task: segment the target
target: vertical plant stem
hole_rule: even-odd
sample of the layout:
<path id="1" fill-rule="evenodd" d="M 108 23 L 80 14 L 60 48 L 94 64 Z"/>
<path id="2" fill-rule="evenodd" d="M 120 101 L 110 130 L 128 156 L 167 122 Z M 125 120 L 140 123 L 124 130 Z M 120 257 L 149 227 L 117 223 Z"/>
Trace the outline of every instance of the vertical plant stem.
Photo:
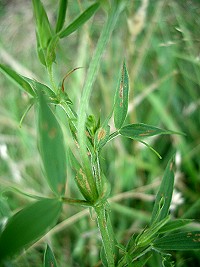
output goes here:
<path id="1" fill-rule="evenodd" d="M 101 57 L 105 49 L 107 43 L 112 32 L 119 15 L 121 11 L 119 7 L 118 0 L 116 2 L 111 9 L 111 11 L 105 24 L 100 37 L 95 51 L 90 64 L 86 80 L 83 88 L 78 115 L 78 139 L 80 147 L 80 153 L 83 165 L 85 169 L 84 170 L 88 179 L 88 181 L 95 191 L 96 190 L 96 186 L 94 182 L 87 153 L 86 140 L 85 130 L 86 114 L 90 97 L 92 91 L 92 87 L 96 77 L 98 70 Z"/>
<path id="2" fill-rule="evenodd" d="M 121 6 L 121 1 L 115 0 L 112 5 L 111 9 L 106 22 L 104 26 L 95 51 L 89 66 L 87 77 L 83 88 L 78 115 L 78 123 L 77 128 L 78 140 L 80 148 L 80 154 L 85 173 L 89 184 L 91 189 L 92 189 L 96 192 L 97 190 L 96 182 L 93 176 L 89 159 L 87 153 L 87 149 L 85 129 L 86 115 L 91 94 L 93 85 L 97 74 L 101 58 L 117 20 L 122 10 L 125 6 L 125 0 Z M 110 216 L 106 212 L 106 203 L 99 203 L 99 205 L 94 207 L 97 215 L 97 221 L 99 229 L 101 233 L 103 245 L 108 265 L 108 267 L 114 267 L 114 239 L 113 232 L 111 227 L 110 220 L 107 216 Z"/>
<path id="3" fill-rule="evenodd" d="M 102 237 L 102 241 L 106 257 L 107 261 L 108 267 L 114 267 L 115 265 L 114 260 L 115 256 L 114 249 L 115 243 L 112 229 L 111 228 L 111 224 L 109 228 L 108 226 L 108 222 L 110 224 L 110 220 L 109 215 L 106 210 L 106 204 L 101 204 L 103 205 L 97 206 L 95 207 L 95 211 L 97 215 L 97 221 L 98 227 L 100 231 Z"/>
<path id="4" fill-rule="evenodd" d="M 50 81 L 53 88 L 53 90 L 56 94 L 57 90 L 57 89 L 54 79 L 52 66 L 48 67 L 47 68 L 47 69 Z"/>

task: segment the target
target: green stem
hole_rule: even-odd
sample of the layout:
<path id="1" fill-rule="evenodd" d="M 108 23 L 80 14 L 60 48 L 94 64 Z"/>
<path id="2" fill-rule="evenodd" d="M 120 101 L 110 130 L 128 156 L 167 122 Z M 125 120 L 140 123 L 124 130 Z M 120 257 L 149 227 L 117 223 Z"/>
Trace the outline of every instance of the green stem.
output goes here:
<path id="1" fill-rule="evenodd" d="M 100 231 L 102 237 L 102 241 L 106 257 L 107 261 L 108 267 L 114 267 L 115 265 L 114 259 L 115 257 L 114 250 L 115 246 L 115 242 L 112 229 L 111 227 L 109 215 L 106 209 L 106 204 L 102 204 L 102 205 L 94 207 L 97 217 L 97 221 L 98 227 Z M 108 225 L 109 223 L 109 227 Z"/>
<path id="2" fill-rule="evenodd" d="M 119 135 L 120 135 L 119 131 L 116 131 L 111 134 L 110 135 L 108 141 L 109 142 L 110 141 Z"/>
<path id="3" fill-rule="evenodd" d="M 81 98 L 80 106 L 78 116 L 78 140 L 80 147 L 80 153 L 85 172 L 87 177 L 91 177 L 92 175 L 90 164 L 87 153 L 86 139 L 85 130 L 86 114 L 88 109 L 88 105 L 90 97 L 92 91 L 92 87 L 94 82 L 95 81 L 99 66 L 100 60 L 105 49 L 107 43 L 114 28 L 116 22 L 121 11 L 119 7 L 120 5 L 116 3 L 114 3 L 112 9 L 111 7 L 111 12 L 103 29 L 100 37 L 94 54 L 90 63 L 90 64 L 86 80 L 84 86 Z"/>
<path id="4" fill-rule="evenodd" d="M 56 94 L 57 90 L 57 89 L 54 79 L 52 66 L 51 66 L 47 68 L 48 73 L 51 84 L 53 88 L 53 90 Z"/>

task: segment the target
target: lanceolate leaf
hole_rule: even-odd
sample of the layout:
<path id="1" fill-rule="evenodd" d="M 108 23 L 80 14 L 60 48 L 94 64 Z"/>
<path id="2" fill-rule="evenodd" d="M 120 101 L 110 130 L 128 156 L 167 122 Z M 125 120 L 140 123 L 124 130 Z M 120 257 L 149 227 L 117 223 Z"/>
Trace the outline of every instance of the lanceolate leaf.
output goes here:
<path id="1" fill-rule="evenodd" d="M 21 89 L 33 96 L 35 96 L 35 92 L 34 91 L 30 85 L 26 80 L 26 78 L 16 72 L 7 66 L 0 64 L 0 71 L 3 73 L 10 79 Z"/>
<path id="2" fill-rule="evenodd" d="M 59 9 L 57 21 L 56 26 L 56 33 L 60 31 L 63 27 L 63 25 L 65 21 L 66 12 L 68 1 L 69 0 L 60 0 L 59 3 Z"/>
<path id="3" fill-rule="evenodd" d="M 44 257 L 44 267 L 57 267 L 57 265 L 56 260 L 52 251 L 50 247 L 49 246 L 48 244 L 47 246 Z"/>
<path id="4" fill-rule="evenodd" d="M 62 38 L 63 38 L 69 35 L 75 31 L 79 28 L 87 21 L 88 21 L 97 10 L 99 7 L 99 3 L 96 3 L 92 5 L 87 9 L 76 19 L 67 27 L 59 33 L 59 37 Z"/>
<path id="5" fill-rule="evenodd" d="M 46 60 L 46 51 L 49 43 L 52 37 L 52 32 L 50 24 L 45 10 L 41 1 L 39 0 L 32 0 L 34 11 L 35 18 L 36 24 L 36 30 L 37 48 L 38 56 L 42 64 L 46 66 L 47 65 Z"/>
<path id="6" fill-rule="evenodd" d="M 45 171 L 47 180 L 49 185 L 54 193 L 58 195 L 63 195 L 65 190 L 66 176 L 66 157 L 63 139 L 63 136 L 61 128 L 53 113 L 47 103 L 44 96 L 41 94 L 39 94 L 39 116 L 38 120 L 39 148 Z"/>
<path id="7" fill-rule="evenodd" d="M 157 194 L 153 209 L 151 221 L 151 224 L 157 222 L 161 221 L 163 219 L 168 215 L 169 209 L 171 202 L 173 192 L 174 182 L 174 174 L 173 170 L 174 162 L 174 157 L 171 158 L 173 159 L 170 159 L 167 166 L 165 170 L 164 176 L 161 183 L 159 190 Z"/>
<path id="8" fill-rule="evenodd" d="M 194 221 L 195 220 L 189 219 L 175 219 L 177 220 L 170 221 L 159 230 L 159 233 L 163 233 L 176 230 L 181 228 Z"/>
<path id="9" fill-rule="evenodd" d="M 158 238 L 155 242 L 154 240 L 153 246 L 158 249 L 163 250 L 189 250 L 200 249 L 200 231 L 193 231 L 191 232 L 183 232 L 170 234 L 161 238 Z"/>
<path id="10" fill-rule="evenodd" d="M 128 109 L 128 104 L 129 86 L 129 80 L 128 73 L 125 62 L 124 62 L 120 78 L 119 84 L 117 88 L 115 96 L 114 109 L 114 119 L 115 127 L 119 130 L 122 126 L 126 118 Z"/>
<path id="11" fill-rule="evenodd" d="M 171 134 L 180 134 L 180 133 L 168 130 L 161 129 L 153 126 L 141 123 L 137 123 L 139 124 L 130 124 L 123 127 L 119 130 L 119 133 L 122 135 L 136 140 L 152 136 L 156 135 Z"/>
<path id="12" fill-rule="evenodd" d="M 7 223 L 3 231 L 0 236 L 0 262 L 7 258 L 12 256 L 17 253 L 21 252 L 22 249 L 26 248 L 38 240 L 52 228 L 56 222 L 61 211 L 62 204 L 59 200 L 55 199 L 43 199 L 28 206 L 17 213 L 8 219 Z"/>
<path id="13" fill-rule="evenodd" d="M 36 29 L 38 36 L 38 40 L 41 47 L 43 49 L 47 48 L 48 43 L 52 36 L 52 33 L 50 24 L 45 10 L 41 1 L 39 0 L 32 0 L 34 11 L 35 18 L 36 22 Z"/>

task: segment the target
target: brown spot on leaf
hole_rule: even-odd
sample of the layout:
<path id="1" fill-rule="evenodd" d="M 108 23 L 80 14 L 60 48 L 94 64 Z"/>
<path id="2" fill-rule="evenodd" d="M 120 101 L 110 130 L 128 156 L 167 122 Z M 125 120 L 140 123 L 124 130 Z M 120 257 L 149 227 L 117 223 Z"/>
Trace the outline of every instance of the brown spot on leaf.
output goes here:
<path id="1" fill-rule="evenodd" d="M 51 128 L 48 133 L 49 138 L 52 139 L 56 137 L 57 132 L 56 128 Z"/>
<path id="2" fill-rule="evenodd" d="M 170 164 L 170 171 L 174 170 L 173 169 L 173 165 L 174 165 L 172 161 Z"/>
<path id="3" fill-rule="evenodd" d="M 191 237 L 192 235 L 192 233 L 190 231 L 188 234 L 187 232 L 187 237 Z"/>
<path id="4" fill-rule="evenodd" d="M 98 134 L 98 141 L 99 141 L 105 138 L 106 134 L 106 133 L 105 129 L 101 128 Z"/>

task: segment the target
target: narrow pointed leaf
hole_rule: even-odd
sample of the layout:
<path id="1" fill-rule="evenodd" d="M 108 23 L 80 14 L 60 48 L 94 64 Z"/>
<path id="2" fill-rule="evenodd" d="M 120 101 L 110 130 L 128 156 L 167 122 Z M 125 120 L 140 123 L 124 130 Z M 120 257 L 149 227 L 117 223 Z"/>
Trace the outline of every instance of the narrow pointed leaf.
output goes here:
<path id="1" fill-rule="evenodd" d="M 66 12 L 68 1 L 69 0 L 60 0 L 59 3 L 59 8 L 57 21 L 56 26 L 56 33 L 60 31 L 63 27 L 65 20 Z"/>
<path id="2" fill-rule="evenodd" d="M 22 90 L 23 90 L 33 96 L 35 96 L 35 92 L 34 91 L 30 85 L 26 80 L 26 78 L 16 72 L 7 66 L 0 64 L 0 71 L 3 73 L 10 79 Z"/>
<path id="3" fill-rule="evenodd" d="M 55 194 L 60 195 L 64 194 L 65 189 L 66 177 L 66 156 L 65 151 L 62 131 L 60 126 L 58 122 L 50 108 L 47 103 L 44 96 L 41 93 L 39 96 L 39 116 L 38 121 L 39 147 L 42 160 L 48 183 L 50 187 Z"/>
<path id="4" fill-rule="evenodd" d="M 149 125 L 141 123 L 137 123 L 139 124 L 130 124 L 123 127 L 119 130 L 119 133 L 122 135 L 136 140 L 148 137 L 157 135 L 170 134 L 182 134 L 174 131 L 161 129 L 154 126 Z"/>
<path id="5" fill-rule="evenodd" d="M 43 199 L 32 204 L 21 210 L 14 215 L 8 219 L 7 223 L 0 236 L 0 262 L 7 258 L 12 256 L 15 254 L 19 253 L 24 249 L 28 247 L 38 240 L 52 228 L 56 222 L 61 211 L 62 204 L 59 200 L 55 199 Z"/>
<path id="6" fill-rule="evenodd" d="M 154 240 L 153 246 L 158 249 L 163 250 L 189 250 L 200 249 L 200 231 L 193 231 L 191 232 L 183 232 L 170 234 L 161 238 L 158 238 L 155 242 Z"/>
<path id="7" fill-rule="evenodd" d="M 47 247 L 45 251 L 44 260 L 44 267 L 57 267 L 57 265 L 55 257 L 50 247 L 49 246 L 48 244 Z"/>
<path id="8" fill-rule="evenodd" d="M 41 1 L 39 0 L 32 0 L 34 12 L 35 19 L 36 25 L 36 30 L 37 48 L 38 56 L 42 64 L 46 66 L 47 65 L 46 60 L 46 54 L 48 45 L 52 37 L 52 32 L 51 27 L 49 22 L 48 17 Z"/>
<path id="9" fill-rule="evenodd" d="M 119 130 L 122 126 L 126 118 L 128 109 L 128 104 L 129 86 L 129 78 L 128 73 L 125 62 L 124 61 L 123 67 L 121 73 L 119 84 L 116 91 L 114 105 L 114 119 L 115 127 Z"/>
<path id="10" fill-rule="evenodd" d="M 48 43 L 52 36 L 52 32 L 51 27 L 49 22 L 48 17 L 41 1 L 39 0 L 32 0 L 34 11 L 35 18 L 36 24 L 36 29 L 38 37 L 38 40 L 41 47 L 43 49 L 47 48 Z"/>
<path id="11" fill-rule="evenodd" d="M 157 194 L 153 209 L 151 221 L 151 224 L 157 222 L 161 221 L 163 219 L 168 215 L 169 209 L 171 202 L 173 192 L 174 182 L 174 174 L 173 170 L 174 164 L 174 157 L 172 157 L 169 161 L 167 166 L 165 170 L 164 176 L 161 183 L 159 190 Z"/>
<path id="12" fill-rule="evenodd" d="M 92 5 L 87 9 L 76 19 L 67 27 L 59 33 L 59 37 L 62 38 L 63 38 L 69 35 L 75 31 L 79 28 L 87 21 L 88 21 L 97 10 L 99 7 L 99 3 L 96 3 Z"/>
<path id="13" fill-rule="evenodd" d="M 177 220 L 170 221 L 159 230 L 159 233 L 165 233 L 171 231 L 177 230 L 187 225 L 188 224 L 189 224 L 195 220 L 189 219 L 175 219 Z"/>

